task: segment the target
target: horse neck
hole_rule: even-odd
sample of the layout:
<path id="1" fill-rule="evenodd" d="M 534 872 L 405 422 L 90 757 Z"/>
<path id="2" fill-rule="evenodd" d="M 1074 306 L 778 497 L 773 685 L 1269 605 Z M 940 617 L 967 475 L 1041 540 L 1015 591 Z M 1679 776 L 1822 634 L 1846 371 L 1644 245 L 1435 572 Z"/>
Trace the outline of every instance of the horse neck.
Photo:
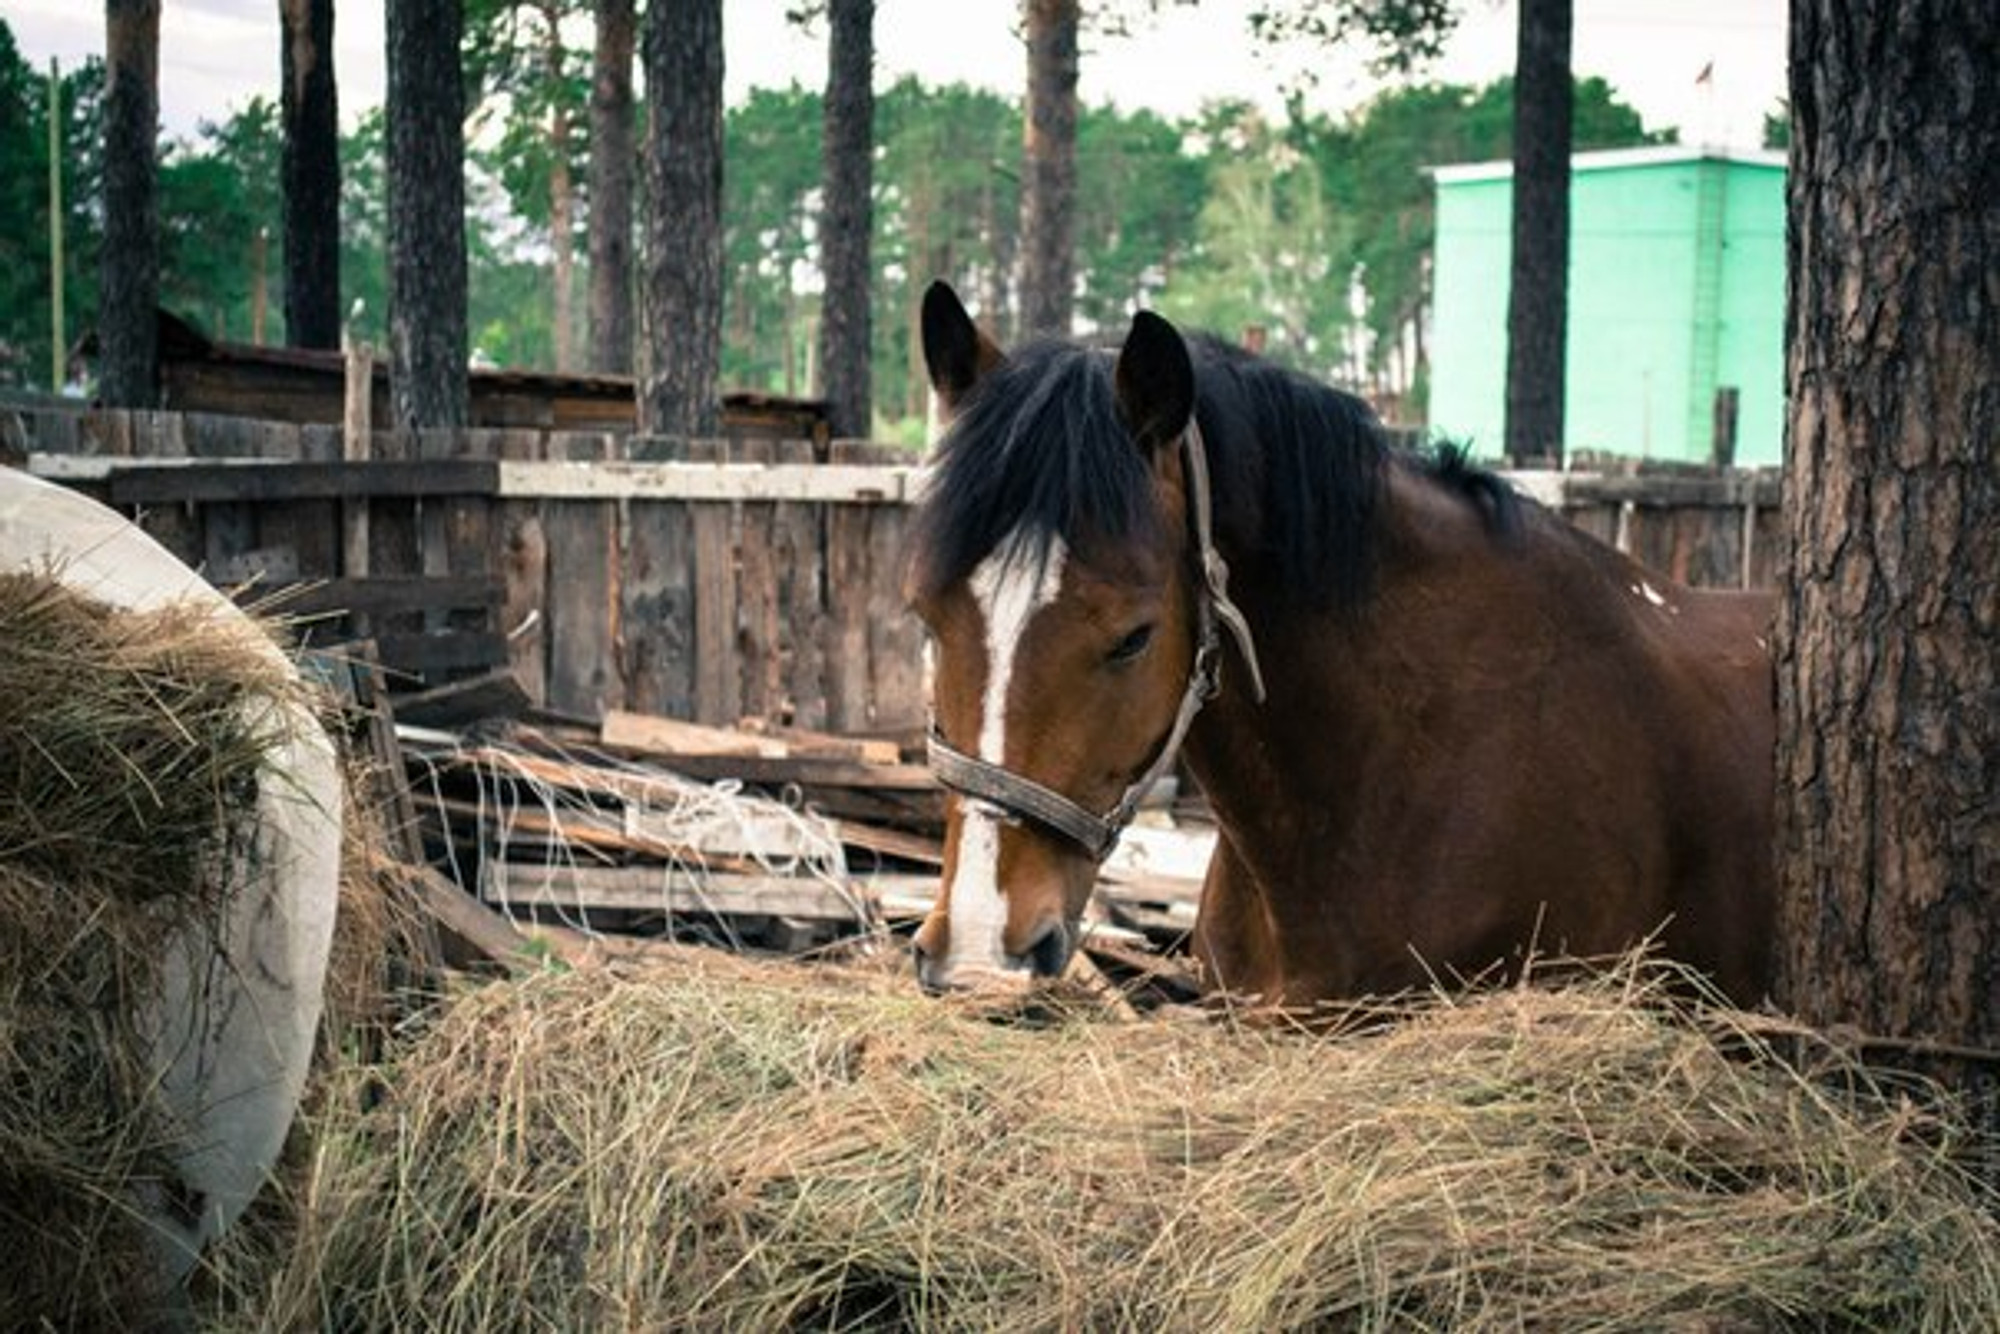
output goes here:
<path id="1" fill-rule="evenodd" d="M 1232 582 L 1232 593 L 1250 621 L 1268 691 L 1262 704 L 1252 698 L 1241 659 L 1227 645 L 1221 694 L 1207 707 L 1187 741 L 1186 757 L 1223 825 L 1283 847 L 1298 841 L 1271 825 L 1303 817 L 1336 829 L 1355 809 L 1349 798 L 1368 783 L 1372 765 L 1401 762 L 1417 700 L 1448 670 L 1459 671 L 1482 637 L 1507 634 L 1524 621 L 1542 623 L 1559 610 L 1542 604 L 1548 595 L 1495 558 L 1494 539 L 1476 506 L 1407 468 L 1391 467 L 1378 513 L 1377 562 L 1370 592 L 1361 606 L 1347 610 L 1309 607 L 1286 595 L 1278 578 L 1258 568 L 1252 554 L 1225 546 L 1224 557 L 1245 576 Z"/>

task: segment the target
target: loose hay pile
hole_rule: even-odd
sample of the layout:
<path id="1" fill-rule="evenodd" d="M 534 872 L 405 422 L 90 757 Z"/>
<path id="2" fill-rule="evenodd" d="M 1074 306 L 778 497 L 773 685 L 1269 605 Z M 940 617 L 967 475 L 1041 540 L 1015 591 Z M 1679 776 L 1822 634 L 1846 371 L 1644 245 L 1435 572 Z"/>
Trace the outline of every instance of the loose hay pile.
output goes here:
<path id="1" fill-rule="evenodd" d="M 231 626 L 195 606 L 145 613 L 116 612 L 44 574 L 0 574 L 0 1236 L 0 1326 L 41 1318 L 90 1324 L 129 1315 L 159 1296 L 147 1228 L 135 1213 L 139 1199 L 158 1199 L 174 1178 L 169 1159 L 181 1133 L 159 1095 L 150 1034 L 140 1030 L 149 999 L 158 996 L 163 940 L 183 931 L 217 931 L 230 880 L 219 868 L 255 797 L 256 776 L 271 738 L 243 704 L 247 697 L 277 698 L 296 688 L 248 623 Z"/>
<path id="2" fill-rule="evenodd" d="M 1609 1328 L 1977 1328 L 2000 1312 L 2000 1235 L 1987 1194 L 1951 1167 L 1951 1129 L 1892 1096 L 1840 1094 L 1792 1074 L 1729 1014 L 1686 1007 L 1664 967 L 1635 960 L 1596 982 L 1418 1005 L 1360 1034 L 1318 1040 L 1217 1024 L 1109 1023 L 1080 1013 L 1037 1028 L 1005 1024 L 860 977 L 722 961 L 639 974 L 554 973 L 465 992 L 389 1066 L 353 1078 L 382 1081 L 378 1103 L 321 1122 L 292 1263 L 250 1294 L 237 1318 L 263 1327 L 499 1329 L 863 1327 L 945 1329 Z"/>

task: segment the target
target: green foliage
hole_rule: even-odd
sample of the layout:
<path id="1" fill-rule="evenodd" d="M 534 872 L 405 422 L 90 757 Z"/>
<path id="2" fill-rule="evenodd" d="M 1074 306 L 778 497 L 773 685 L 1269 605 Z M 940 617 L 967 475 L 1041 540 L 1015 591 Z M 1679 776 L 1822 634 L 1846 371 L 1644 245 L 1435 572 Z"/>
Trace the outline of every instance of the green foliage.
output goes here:
<path id="1" fill-rule="evenodd" d="M 1334 211 L 1319 164 L 1246 104 L 1226 104 L 1210 108 L 1199 136 L 1213 165 L 1192 254 L 1175 271 L 1160 303 L 1164 313 L 1184 323 L 1234 337 L 1255 326 L 1265 332 L 1267 353 L 1296 365 L 1322 371 L 1333 363 L 1351 317 L 1348 308 L 1353 220 Z"/>
<path id="2" fill-rule="evenodd" d="M 357 337 L 381 347 L 386 339 L 388 298 L 386 180 L 386 125 L 384 111 L 378 107 L 366 112 L 353 131 L 342 136 L 340 146 L 341 184 L 341 224 L 340 257 L 343 293 L 346 303 L 342 315 Z M 478 295 L 483 285 L 475 279 L 470 287 Z"/>
<path id="3" fill-rule="evenodd" d="M 1014 100 L 960 84 L 933 89 L 906 77 L 878 96 L 873 257 L 876 270 L 873 366 L 876 410 L 889 418 L 924 416 L 927 385 L 913 319 L 924 288 L 935 278 L 949 278 L 992 329 L 1004 335 L 1011 306 L 1009 293 L 1019 226 L 1020 109 Z"/>
<path id="4" fill-rule="evenodd" d="M 258 97 L 223 122 L 202 122 L 197 143 L 170 145 L 159 169 L 161 304 L 194 321 L 212 336 L 244 342 L 253 339 L 254 302 L 260 267 L 265 281 L 265 341 L 282 342 L 281 200 L 279 194 L 281 143 L 278 108 Z"/>
<path id="5" fill-rule="evenodd" d="M 783 90 L 758 89 L 727 115 L 725 129 L 724 215 L 725 327 L 721 380 L 729 386 L 792 394 L 801 394 L 819 283 L 813 265 L 813 223 L 821 181 L 821 94 L 795 85 Z"/>
<path id="6" fill-rule="evenodd" d="M 1078 124 L 1077 315 L 1083 329 L 1116 333 L 1141 303 L 1229 337 L 1262 325 L 1271 350 L 1318 374 L 1341 375 L 1365 389 L 1421 394 L 1425 373 L 1418 336 L 1427 302 L 1434 188 L 1424 168 L 1451 162 L 1503 158 L 1511 152 L 1512 82 L 1479 88 L 1401 82 L 1346 119 L 1309 114 L 1298 104 L 1274 121 L 1225 103 L 1185 120 L 1085 105 Z M 872 367 L 880 435 L 918 438 L 927 392 L 913 316 L 926 283 L 947 277 L 998 336 L 1011 336 L 1022 130 L 1018 99 L 960 85 L 931 87 L 908 77 L 877 93 Z M 549 249 L 552 109 L 566 112 L 578 227 L 586 220 L 588 58 L 561 23 L 588 10 L 582 0 L 468 0 L 466 52 L 474 143 L 467 225 L 472 341 L 478 355 L 500 365 L 554 365 Z M 810 393 L 819 301 L 816 224 L 821 180 L 821 94 L 798 86 L 756 91 L 726 114 L 724 385 L 770 392 Z M 218 335 L 248 338 L 256 235 L 266 228 L 267 339 L 282 338 L 277 115 L 260 100 L 166 149 L 162 159 L 163 300 Z M 46 79 L 25 65 L 0 22 L 0 380 L 46 381 L 48 331 Z M 383 116 L 377 109 L 341 140 L 343 305 L 360 304 L 359 333 L 379 343 L 387 321 Z M 100 65 L 64 77 L 70 337 L 95 317 Z M 1449 25 L 1435 0 L 1271 0 L 1266 21 L 1313 37 L 1339 33 L 1413 52 Z M 1659 141 L 1600 79 L 1577 83 L 1576 142 L 1579 150 Z"/>
<path id="7" fill-rule="evenodd" d="M 550 129 L 552 116 L 560 113 L 565 123 L 565 162 L 573 182 L 582 182 L 588 157 L 589 52 L 567 42 L 563 22 L 589 12 L 588 0 L 466 0 L 464 54 L 468 85 L 468 127 L 474 157 L 502 184 L 512 213 L 546 233 L 551 221 L 551 178 L 558 150 Z"/>
<path id="8" fill-rule="evenodd" d="M 1187 130 L 1148 111 L 1127 114 L 1108 108 L 1085 107 L 1079 119 L 1077 240 L 1083 287 L 1077 302 L 1077 317 L 1089 327 L 1121 328 L 1135 307 L 1157 301 L 1176 265 L 1193 245 L 1208 183 L 1206 164 L 1189 150 Z"/>
<path id="9" fill-rule="evenodd" d="M 21 57 L 10 28 L 0 19 L 0 387 L 27 386 L 50 389 L 51 271 L 49 211 L 49 86 L 47 70 L 35 70 Z M 65 342 L 73 345 L 95 318 L 100 231 L 94 202 L 101 194 L 101 142 L 102 62 L 94 59 L 60 76 L 64 253 Z"/>
<path id="10" fill-rule="evenodd" d="M 1370 50 L 1377 72 L 1408 73 L 1439 57 L 1459 18 L 1456 0 L 1269 0 L 1252 9 L 1249 18 L 1253 36 L 1272 44 L 1308 40 L 1330 47 L 1359 42 Z"/>

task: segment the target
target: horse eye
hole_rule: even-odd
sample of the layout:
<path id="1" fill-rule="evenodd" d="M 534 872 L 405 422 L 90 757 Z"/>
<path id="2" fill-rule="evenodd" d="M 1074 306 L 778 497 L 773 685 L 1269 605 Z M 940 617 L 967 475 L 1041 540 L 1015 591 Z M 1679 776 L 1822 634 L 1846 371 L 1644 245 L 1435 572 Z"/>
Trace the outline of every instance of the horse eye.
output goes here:
<path id="1" fill-rule="evenodd" d="M 1154 628 L 1150 623 L 1139 627 L 1124 637 L 1113 647 L 1108 656 L 1109 661 L 1115 664 L 1128 663 L 1135 660 L 1145 652 L 1152 642 Z"/>

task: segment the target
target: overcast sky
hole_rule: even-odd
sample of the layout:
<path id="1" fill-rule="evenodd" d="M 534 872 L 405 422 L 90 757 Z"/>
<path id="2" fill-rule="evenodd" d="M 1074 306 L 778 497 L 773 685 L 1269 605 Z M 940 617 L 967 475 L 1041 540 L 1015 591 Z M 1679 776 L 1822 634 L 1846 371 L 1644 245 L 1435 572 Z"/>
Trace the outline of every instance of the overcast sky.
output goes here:
<path id="1" fill-rule="evenodd" d="M 1764 115 L 1784 96 L 1786 0 L 1576 0 L 1573 63 L 1579 75 L 1602 75 L 1655 127 L 1680 126 L 1684 141 L 1754 148 Z M 1283 86 L 1306 69 L 1321 74 L 1316 103 L 1337 111 L 1364 101 L 1378 86 L 1355 61 L 1308 48 L 1259 53 L 1244 21 L 1253 0 L 1203 0 L 1197 5 L 1173 5 L 1128 38 L 1087 38 L 1080 72 L 1083 98 L 1184 116 L 1211 99 L 1244 96 L 1278 108 Z M 162 128 L 170 135 L 191 135 L 201 120 L 221 118 L 256 94 L 276 99 L 279 56 L 276 0 L 162 0 L 161 79 Z M 877 0 L 877 87 L 911 72 L 934 84 L 961 81 L 1014 93 L 1024 84 L 1025 58 L 1013 28 L 1019 0 Z M 782 17 L 791 0 L 724 0 L 727 95 L 733 103 L 750 87 L 824 83 L 824 38 L 799 34 Z M 40 69 L 54 56 L 68 65 L 103 49 L 103 8 L 87 0 L 0 0 L 0 9 L 25 57 Z M 383 99 L 383 0 L 336 0 L 336 65 L 344 123 Z M 1465 19 L 1444 61 L 1429 73 L 1438 79 L 1480 83 L 1510 72 L 1516 6 L 1501 0 L 1461 0 Z"/>

